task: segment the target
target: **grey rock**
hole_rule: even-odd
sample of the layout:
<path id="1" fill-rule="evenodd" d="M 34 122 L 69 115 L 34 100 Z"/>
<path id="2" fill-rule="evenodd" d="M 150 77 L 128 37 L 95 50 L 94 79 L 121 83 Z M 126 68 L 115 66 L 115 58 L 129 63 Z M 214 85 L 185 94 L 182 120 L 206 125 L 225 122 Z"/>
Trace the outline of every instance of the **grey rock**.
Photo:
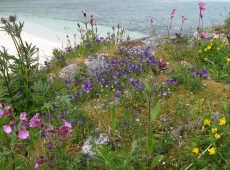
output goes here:
<path id="1" fill-rule="evenodd" d="M 87 68 L 86 68 L 89 75 L 90 76 L 94 76 L 106 70 L 109 66 L 110 55 L 108 54 L 94 54 L 89 56 L 84 60 L 84 62 L 85 64 Z"/>
<path id="2" fill-rule="evenodd" d="M 103 144 L 108 145 L 111 143 L 108 136 L 103 132 L 97 129 L 96 129 L 93 134 L 93 135 L 88 138 L 84 143 L 84 144 L 82 148 L 82 153 L 83 153 L 85 158 L 90 158 L 98 156 L 96 155 L 98 154 L 93 151 L 95 146 L 95 145 L 99 145 Z"/>
<path id="3" fill-rule="evenodd" d="M 77 71 L 79 67 L 75 64 L 72 64 L 68 65 L 68 66 L 61 69 L 60 72 L 59 78 L 69 80 L 74 78 L 77 73 Z"/>

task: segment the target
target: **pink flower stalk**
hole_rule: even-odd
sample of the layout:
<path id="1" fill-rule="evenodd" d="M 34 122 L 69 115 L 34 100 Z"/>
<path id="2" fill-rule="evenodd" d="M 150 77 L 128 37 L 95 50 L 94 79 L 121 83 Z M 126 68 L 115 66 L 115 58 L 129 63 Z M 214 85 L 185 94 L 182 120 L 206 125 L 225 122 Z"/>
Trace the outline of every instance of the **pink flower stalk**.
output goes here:
<path id="1" fill-rule="evenodd" d="M 29 137 L 29 132 L 27 130 L 23 129 L 18 133 L 18 137 L 21 139 L 25 139 Z"/>
<path id="2" fill-rule="evenodd" d="M 203 36 L 207 36 L 208 34 L 208 32 L 202 32 L 202 33 Z"/>
<path id="3" fill-rule="evenodd" d="M 12 132 L 12 129 L 10 125 L 4 125 L 3 128 L 5 132 L 9 134 L 10 133 Z"/>
<path id="4" fill-rule="evenodd" d="M 27 121 L 26 114 L 26 112 L 22 112 L 20 116 L 20 120 L 23 121 Z"/>
<path id="5" fill-rule="evenodd" d="M 4 111 L 0 109 L 0 117 L 1 119 L 4 114 Z"/>
<path id="6" fill-rule="evenodd" d="M 205 5 L 205 3 L 203 2 L 199 2 L 199 4 L 197 4 L 201 7 L 204 7 Z"/>
<path id="7" fill-rule="evenodd" d="M 153 19 L 149 19 L 151 23 L 156 23 L 156 20 Z"/>

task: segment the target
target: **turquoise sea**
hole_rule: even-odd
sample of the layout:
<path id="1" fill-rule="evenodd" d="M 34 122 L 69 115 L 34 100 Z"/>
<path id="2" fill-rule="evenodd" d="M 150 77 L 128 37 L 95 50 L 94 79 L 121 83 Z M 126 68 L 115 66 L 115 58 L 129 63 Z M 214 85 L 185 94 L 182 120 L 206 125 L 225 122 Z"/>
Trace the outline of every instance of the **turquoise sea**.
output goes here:
<path id="1" fill-rule="evenodd" d="M 199 7 L 198 5 L 199 1 L 189 0 L 0 0 L 0 17 L 4 17 L 6 18 L 10 15 L 16 14 L 18 20 L 25 21 L 25 31 L 36 36 L 54 41 L 63 41 L 68 34 L 70 38 L 76 33 L 78 36 L 77 23 L 81 23 L 84 19 L 82 12 L 84 9 L 87 13 L 87 17 L 93 14 L 94 20 L 98 22 L 98 29 L 101 36 L 106 36 L 106 32 L 112 32 L 111 27 L 119 24 L 126 28 L 129 32 L 131 37 L 134 39 L 151 35 L 150 18 L 157 20 L 156 25 L 156 34 L 166 34 L 165 27 L 170 25 L 170 14 L 174 8 L 177 9 L 177 16 L 173 18 L 173 23 L 172 32 L 179 32 L 181 26 L 182 16 L 186 16 L 188 20 L 184 22 L 183 33 L 189 34 L 195 32 L 199 19 Z M 208 0 L 204 0 L 206 9 L 203 19 L 204 27 L 210 26 L 214 24 L 219 24 L 223 23 L 225 18 L 229 17 L 230 7 L 230 0 L 218 0 L 214 1 Z"/>

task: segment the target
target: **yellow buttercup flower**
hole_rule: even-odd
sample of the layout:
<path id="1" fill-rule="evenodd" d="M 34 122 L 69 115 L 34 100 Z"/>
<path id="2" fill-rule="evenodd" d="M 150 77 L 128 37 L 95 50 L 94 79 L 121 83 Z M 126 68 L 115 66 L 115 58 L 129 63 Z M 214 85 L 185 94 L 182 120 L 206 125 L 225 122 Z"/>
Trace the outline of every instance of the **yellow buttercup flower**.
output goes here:
<path id="1" fill-rule="evenodd" d="M 230 62 L 230 58 L 226 58 L 227 62 Z"/>
<path id="2" fill-rule="evenodd" d="M 220 49 L 221 48 L 217 48 L 218 52 Z"/>
<path id="3" fill-rule="evenodd" d="M 216 139 L 219 139 L 220 137 L 220 135 L 216 133 L 215 136 Z"/>
<path id="4" fill-rule="evenodd" d="M 217 128 L 213 128 L 211 129 L 212 133 L 213 133 L 217 132 Z"/>
<path id="5" fill-rule="evenodd" d="M 212 149 L 208 149 L 209 154 L 212 155 L 216 153 L 216 148 L 214 147 L 210 148 Z"/>
<path id="6" fill-rule="evenodd" d="M 207 59 L 209 58 L 204 58 L 205 61 L 209 60 Z"/>
<path id="7" fill-rule="evenodd" d="M 207 47 L 208 50 L 212 48 L 211 47 L 210 45 L 208 46 Z"/>
<path id="8" fill-rule="evenodd" d="M 207 51 L 207 48 L 203 49 L 206 51 Z"/>
<path id="9" fill-rule="evenodd" d="M 198 50 L 199 53 L 202 53 L 202 50 Z"/>
<path id="10" fill-rule="evenodd" d="M 199 152 L 199 148 L 194 148 L 192 151 L 193 153 L 198 154 Z"/>
<path id="11" fill-rule="evenodd" d="M 204 125 L 206 125 L 210 126 L 211 124 L 211 120 L 205 119 L 204 121 Z"/>
<path id="12" fill-rule="evenodd" d="M 226 39 L 223 39 L 222 42 L 225 43 L 226 41 Z"/>
<path id="13" fill-rule="evenodd" d="M 220 119 L 219 125 L 225 125 L 226 123 L 226 118 L 224 117 Z"/>

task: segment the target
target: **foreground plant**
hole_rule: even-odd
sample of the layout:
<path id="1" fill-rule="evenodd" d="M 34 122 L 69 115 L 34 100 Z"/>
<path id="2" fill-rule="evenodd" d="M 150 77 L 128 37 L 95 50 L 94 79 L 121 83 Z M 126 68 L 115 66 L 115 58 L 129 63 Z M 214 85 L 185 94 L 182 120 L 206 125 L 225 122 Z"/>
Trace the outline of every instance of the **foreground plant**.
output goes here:
<path id="1" fill-rule="evenodd" d="M 47 157 L 43 155 L 39 156 L 39 159 L 35 163 L 34 167 L 37 169 L 42 165 L 45 164 L 54 170 L 56 170 L 58 165 L 57 161 L 57 157 L 56 148 L 60 143 L 60 139 L 71 136 L 72 132 L 72 125 L 65 120 L 63 120 L 63 125 L 62 125 L 56 129 L 47 124 L 44 123 L 43 119 L 39 119 L 39 113 L 36 113 L 28 122 L 25 111 L 20 114 L 20 120 L 19 124 L 17 120 L 13 115 L 10 105 L 0 109 L 0 124 L 4 131 L 0 130 L 2 136 L 4 136 L 3 145 L 0 145 L 3 153 L 7 153 L 12 156 L 13 165 L 13 169 L 17 168 L 16 167 L 14 158 L 19 155 L 26 160 L 27 166 L 28 169 L 32 169 L 31 164 L 30 152 L 28 149 L 28 141 L 26 141 L 30 136 L 29 129 L 37 127 L 41 130 L 43 138 L 45 138 L 49 145 L 48 150 L 52 150 L 53 156 L 53 163 L 49 162 Z M 7 122 L 11 122 L 8 125 Z M 14 136 L 17 135 L 17 137 Z"/>
<path id="2" fill-rule="evenodd" d="M 2 77 L 4 81 L 4 84 L 8 92 L 3 94 L 7 101 L 12 104 L 15 109 L 17 108 L 18 110 L 26 108 L 31 101 L 29 98 L 31 95 L 31 91 L 32 77 L 37 66 L 38 59 L 32 56 L 37 52 L 36 46 L 31 46 L 33 45 L 23 41 L 21 37 L 22 27 L 23 29 L 24 23 L 19 22 L 18 24 L 16 21 L 16 16 L 10 16 L 8 20 L 1 17 L 1 21 L 3 25 L 0 27 L 0 31 L 6 32 L 12 39 L 14 43 L 15 47 L 17 51 L 17 56 L 14 56 L 7 53 L 7 49 L 3 46 L 0 50 L 0 63 L 1 67 L 0 72 L 1 72 L 0 77 Z M 18 94 L 20 91 L 23 95 L 22 97 L 26 102 L 21 105 L 17 106 L 17 102 L 14 101 L 18 99 Z"/>

